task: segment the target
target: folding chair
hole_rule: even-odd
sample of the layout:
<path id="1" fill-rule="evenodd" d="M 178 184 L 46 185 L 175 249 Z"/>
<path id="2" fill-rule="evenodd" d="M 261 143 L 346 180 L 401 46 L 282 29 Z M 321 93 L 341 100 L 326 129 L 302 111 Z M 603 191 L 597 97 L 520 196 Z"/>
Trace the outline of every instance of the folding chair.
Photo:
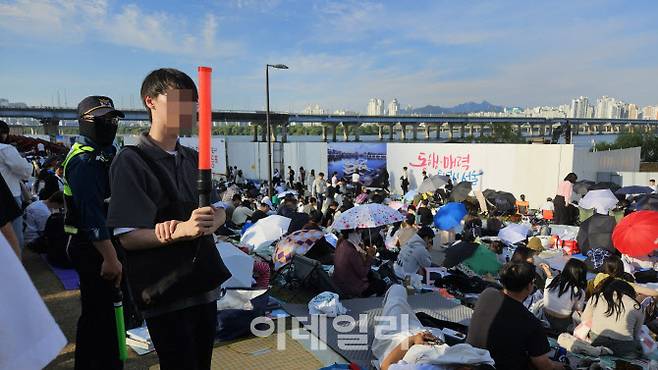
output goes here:
<path id="1" fill-rule="evenodd" d="M 330 291 L 339 294 L 340 297 L 345 296 L 329 276 L 324 270 L 320 262 L 300 255 L 295 255 L 290 263 L 291 276 L 293 281 L 289 282 L 287 285 L 297 282 L 302 287 L 307 287 L 313 289 L 315 294 L 325 291 Z"/>

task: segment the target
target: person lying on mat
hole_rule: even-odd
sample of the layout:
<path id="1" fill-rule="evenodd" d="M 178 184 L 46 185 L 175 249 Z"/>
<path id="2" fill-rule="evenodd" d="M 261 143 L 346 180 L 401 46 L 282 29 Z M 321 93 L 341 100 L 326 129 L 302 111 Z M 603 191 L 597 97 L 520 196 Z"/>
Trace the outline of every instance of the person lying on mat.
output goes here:
<path id="1" fill-rule="evenodd" d="M 340 240 L 338 241 L 334 257 L 334 269 L 333 280 L 344 295 L 355 297 L 368 297 L 374 294 L 380 296 L 384 294 L 386 287 L 386 283 L 373 275 L 371 268 L 376 253 L 376 249 L 371 240 L 378 232 L 358 229 L 356 230 L 343 231 Z"/>
<path id="2" fill-rule="evenodd" d="M 375 328 L 375 338 L 372 345 L 373 354 L 380 362 L 380 369 L 385 370 L 441 370 L 450 365 L 450 369 L 491 369 L 494 362 L 487 350 L 475 348 L 468 344 L 459 344 L 452 346 L 445 344 L 443 334 L 440 329 L 424 327 L 421 323 L 408 303 L 406 289 L 401 285 L 390 286 L 384 297 L 382 315 Z"/>

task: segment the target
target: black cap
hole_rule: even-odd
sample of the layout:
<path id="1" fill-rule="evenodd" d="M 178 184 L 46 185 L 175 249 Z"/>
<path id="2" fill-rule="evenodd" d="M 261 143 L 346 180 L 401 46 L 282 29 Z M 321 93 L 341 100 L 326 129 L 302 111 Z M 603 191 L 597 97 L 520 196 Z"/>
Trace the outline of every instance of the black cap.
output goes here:
<path id="1" fill-rule="evenodd" d="M 100 117 L 111 113 L 119 117 L 123 118 L 125 117 L 124 113 L 120 111 L 115 109 L 112 99 L 108 97 L 102 96 L 88 96 L 81 101 L 78 105 L 78 117 L 83 118 L 88 115 L 95 117 Z"/>

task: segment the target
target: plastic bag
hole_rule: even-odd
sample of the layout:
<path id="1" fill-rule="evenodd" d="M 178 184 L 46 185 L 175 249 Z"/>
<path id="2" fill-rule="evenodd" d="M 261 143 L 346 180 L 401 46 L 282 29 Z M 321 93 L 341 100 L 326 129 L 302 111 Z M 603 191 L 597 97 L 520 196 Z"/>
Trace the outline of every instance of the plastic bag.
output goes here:
<path id="1" fill-rule="evenodd" d="M 325 315 L 329 317 L 334 317 L 345 314 L 347 311 L 344 307 L 339 300 L 339 295 L 333 292 L 325 291 L 312 298 L 308 304 L 309 314 L 314 315 Z"/>

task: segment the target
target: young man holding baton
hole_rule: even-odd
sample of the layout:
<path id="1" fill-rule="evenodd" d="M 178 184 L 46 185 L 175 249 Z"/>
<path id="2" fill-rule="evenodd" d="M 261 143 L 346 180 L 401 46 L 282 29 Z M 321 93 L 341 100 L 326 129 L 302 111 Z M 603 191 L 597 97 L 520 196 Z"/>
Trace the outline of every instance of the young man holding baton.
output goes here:
<path id="1" fill-rule="evenodd" d="M 110 170 L 111 187 L 113 191 L 109 212 L 108 222 L 119 242 L 126 251 L 126 271 L 132 296 L 145 319 L 163 370 L 174 369 L 210 369 L 216 322 L 216 301 L 219 295 L 218 288 L 230 276 L 215 247 L 211 234 L 225 222 L 224 209 L 207 206 L 198 208 L 197 180 L 198 156 L 196 151 L 178 144 L 180 130 L 190 130 L 196 115 L 197 88 L 192 79 L 183 72 L 173 69 L 159 69 L 150 73 L 143 82 L 141 90 L 142 100 L 151 117 L 150 131 L 141 135 L 136 145 L 124 148 L 117 156 Z"/>

